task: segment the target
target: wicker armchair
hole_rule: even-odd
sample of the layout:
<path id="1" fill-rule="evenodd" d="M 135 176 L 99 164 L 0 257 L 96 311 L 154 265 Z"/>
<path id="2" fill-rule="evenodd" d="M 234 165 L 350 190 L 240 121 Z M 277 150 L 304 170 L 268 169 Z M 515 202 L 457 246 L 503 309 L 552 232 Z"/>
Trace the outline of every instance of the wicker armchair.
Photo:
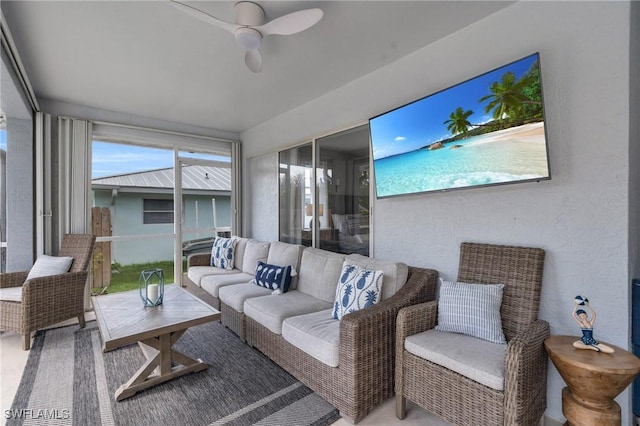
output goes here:
<path id="1" fill-rule="evenodd" d="M 503 390 L 499 391 L 479 383 L 440 365 L 426 360 L 405 350 L 405 338 L 434 328 L 437 322 L 437 302 L 429 302 L 404 308 L 398 314 L 396 335 L 396 413 L 398 418 L 404 419 L 406 410 L 406 398 L 429 411 L 456 425 L 537 425 L 546 408 L 547 360 L 543 342 L 549 335 L 549 324 L 538 317 L 544 258 L 543 249 L 470 243 L 462 243 L 461 248 L 458 281 L 483 284 L 504 283 L 504 289 L 500 315 L 507 344 L 504 360 Z"/>
<path id="2" fill-rule="evenodd" d="M 22 287 L 21 294 L 21 301 L 0 300 L 0 329 L 6 331 L 14 331 L 22 334 L 23 350 L 29 350 L 31 342 L 31 333 L 42 328 L 77 316 L 81 328 L 85 327 L 84 308 L 84 295 L 89 266 L 96 236 L 87 234 L 68 234 L 64 236 L 58 256 L 70 256 L 74 258 L 69 272 L 62 274 L 31 279 L 25 282 L 29 271 L 0 274 L 0 289 Z"/>

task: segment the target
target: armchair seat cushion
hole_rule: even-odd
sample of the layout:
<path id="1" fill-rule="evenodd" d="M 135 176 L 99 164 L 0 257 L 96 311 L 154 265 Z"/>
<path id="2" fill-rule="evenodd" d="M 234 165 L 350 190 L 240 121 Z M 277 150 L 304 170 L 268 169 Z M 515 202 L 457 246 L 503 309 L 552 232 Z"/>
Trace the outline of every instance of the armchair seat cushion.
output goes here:
<path id="1" fill-rule="evenodd" d="M 504 390 L 504 362 L 507 345 L 493 343 L 477 338 L 461 334 L 442 332 L 434 330 L 429 330 L 418 334 L 406 337 L 405 348 L 410 353 L 456 372 L 488 387 L 500 391 Z"/>
<path id="2" fill-rule="evenodd" d="M 244 313 L 244 303 L 248 298 L 264 296 L 270 295 L 273 291 L 259 286 L 249 281 L 248 283 L 236 284 L 223 287 L 219 289 L 219 297 L 220 301 L 229 307 L 240 313 Z"/>
<path id="3" fill-rule="evenodd" d="M 254 276 L 246 273 L 241 272 L 239 273 L 216 275 L 206 275 L 201 278 L 200 287 L 215 297 L 219 299 L 219 291 L 222 287 L 234 284 L 246 283 L 250 281 Z"/>
<path id="4" fill-rule="evenodd" d="M 317 299 L 298 290 L 293 290 L 284 294 L 276 295 L 270 295 L 252 298 L 247 299 L 244 304 L 244 314 L 278 335 L 282 334 L 282 324 L 285 319 L 292 316 L 300 315 L 324 310 L 331 309 L 333 303 Z M 326 313 L 330 318 L 330 313 Z"/>
<path id="5" fill-rule="evenodd" d="M 14 287 L 0 288 L 0 301 L 21 302 L 22 300 L 22 286 Z"/>
<path id="6" fill-rule="evenodd" d="M 201 280 L 204 276 L 213 275 L 219 275 L 236 274 L 242 272 L 238 269 L 234 269 L 230 270 L 209 266 L 193 266 L 188 268 L 187 276 L 193 283 L 199 287 L 201 287 Z"/>
<path id="7" fill-rule="evenodd" d="M 331 318 L 331 310 L 322 310 L 322 311 L 286 318 L 282 325 L 282 334 L 283 338 L 293 345 L 327 365 L 331 367 L 338 367 L 339 363 L 339 351 L 340 321 L 335 319 Z"/>

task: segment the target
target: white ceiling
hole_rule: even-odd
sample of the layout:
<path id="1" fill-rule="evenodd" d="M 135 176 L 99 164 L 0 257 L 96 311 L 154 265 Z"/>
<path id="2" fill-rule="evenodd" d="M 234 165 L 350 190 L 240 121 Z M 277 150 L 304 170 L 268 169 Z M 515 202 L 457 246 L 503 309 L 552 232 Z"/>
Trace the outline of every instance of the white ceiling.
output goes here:
<path id="1" fill-rule="evenodd" d="M 37 97 L 169 121 L 240 133 L 346 84 L 507 6 L 513 2 L 500 1 L 259 1 L 265 12 L 267 21 L 297 10 L 315 7 L 323 8 L 324 16 L 314 27 L 296 35 L 266 37 L 261 50 L 264 59 L 262 72 L 256 75 L 246 68 L 242 51 L 231 34 L 182 12 L 166 1 L 12 1 L 2 0 L 1 7 Z M 223 20 L 233 21 L 233 1 L 190 1 L 189 4 Z"/>

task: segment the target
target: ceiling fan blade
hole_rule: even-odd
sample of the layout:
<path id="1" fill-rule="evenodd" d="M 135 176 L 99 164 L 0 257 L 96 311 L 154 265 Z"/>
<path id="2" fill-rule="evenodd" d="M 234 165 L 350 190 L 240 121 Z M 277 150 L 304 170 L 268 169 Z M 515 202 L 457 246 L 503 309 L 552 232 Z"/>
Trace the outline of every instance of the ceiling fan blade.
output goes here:
<path id="1" fill-rule="evenodd" d="M 262 69 L 262 58 L 261 54 L 259 50 L 255 49 L 256 50 L 247 50 L 245 54 L 245 62 L 248 67 L 252 72 L 256 73 L 260 73 Z"/>
<path id="2" fill-rule="evenodd" d="M 240 27 L 239 25 L 233 24 L 219 19 L 205 12 L 186 4 L 179 2 L 175 0 L 170 0 L 170 2 L 173 6 L 182 11 L 207 23 L 217 26 L 233 33 L 236 29 Z"/>
<path id="3" fill-rule="evenodd" d="M 316 24 L 323 17 L 323 11 L 317 8 L 294 12 L 277 18 L 261 26 L 255 27 L 255 29 L 259 31 L 264 35 L 274 34 L 277 35 L 288 35 L 297 33 L 305 30 Z"/>

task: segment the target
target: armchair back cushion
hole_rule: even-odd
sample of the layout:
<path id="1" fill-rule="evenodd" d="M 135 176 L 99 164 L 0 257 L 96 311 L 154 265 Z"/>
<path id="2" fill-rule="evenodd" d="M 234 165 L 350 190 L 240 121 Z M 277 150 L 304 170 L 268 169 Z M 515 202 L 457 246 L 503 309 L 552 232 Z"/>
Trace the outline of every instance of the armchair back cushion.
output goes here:
<path id="1" fill-rule="evenodd" d="M 29 272 L 26 279 L 28 280 L 39 277 L 50 276 L 61 274 L 68 272 L 73 262 L 73 258 L 69 256 L 56 256 L 40 255 Z"/>
<path id="2" fill-rule="evenodd" d="M 458 278 L 459 282 L 490 284 L 500 283 L 504 285 L 501 309 L 502 326 L 507 342 L 523 331 L 534 321 L 538 319 L 542 278 L 545 253 L 543 249 L 526 247 L 504 246 L 464 242 L 461 246 Z"/>

